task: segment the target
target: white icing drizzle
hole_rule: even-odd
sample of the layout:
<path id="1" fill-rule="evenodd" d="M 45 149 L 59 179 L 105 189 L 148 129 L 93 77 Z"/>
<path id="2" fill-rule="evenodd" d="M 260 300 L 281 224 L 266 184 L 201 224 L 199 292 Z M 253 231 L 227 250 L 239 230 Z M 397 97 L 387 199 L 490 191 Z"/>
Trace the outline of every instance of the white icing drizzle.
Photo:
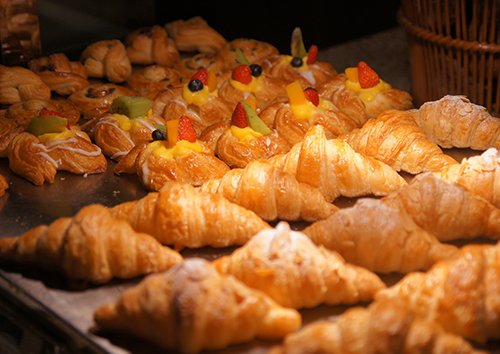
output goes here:
<path id="1" fill-rule="evenodd" d="M 313 74 L 312 70 L 310 70 L 303 72 L 304 71 L 299 71 L 300 74 L 310 83 L 314 86 L 316 83 L 316 81 Z"/>
<path id="2" fill-rule="evenodd" d="M 98 146 L 94 145 L 95 146 L 97 150 L 92 152 L 87 151 L 80 149 L 62 145 L 60 144 L 66 143 L 70 143 L 77 142 L 77 140 L 74 136 L 70 138 L 62 141 L 55 141 L 45 146 L 42 144 L 35 144 L 33 145 L 42 148 L 45 152 L 49 152 L 56 149 L 66 150 L 69 151 L 82 154 L 82 155 L 94 157 L 94 156 L 98 156 L 101 154 L 101 150 Z"/>
<path id="3" fill-rule="evenodd" d="M 176 99 L 172 99 L 171 101 L 181 105 L 185 107 L 187 107 L 186 102 L 184 102 L 180 100 Z"/>
<path id="4" fill-rule="evenodd" d="M 129 151 L 120 151 L 118 152 L 117 152 L 111 156 L 111 159 L 116 159 L 118 157 L 125 155 L 129 153 Z"/>
<path id="5" fill-rule="evenodd" d="M 43 156 L 45 158 L 57 169 L 59 165 L 60 161 L 61 160 L 56 161 L 46 153 L 44 152 L 39 152 L 35 155 Z"/>
<path id="6" fill-rule="evenodd" d="M 116 124 L 112 122 L 106 121 L 102 121 L 101 119 L 96 125 L 96 126 L 102 124 L 108 124 L 116 127 L 129 142 L 132 146 L 135 146 L 135 144 L 126 133 L 123 129 L 122 129 Z"/>
<path id="7" fill-rule="evenodd" d="M 153 125 L 146 121 L 142 119 L 138 118 L 136 119 L 135 120 L 139 122 L 152 131 L 156 130 L 156 129 Z"/>
<path id="8" fill-rule="evenodd" d="M 144 185 L 148 186 L 150 182 L 149 177 L 150 172 L 148 167 L 148 163 L 146 161 L 142 166 L 142 178 Z"/>

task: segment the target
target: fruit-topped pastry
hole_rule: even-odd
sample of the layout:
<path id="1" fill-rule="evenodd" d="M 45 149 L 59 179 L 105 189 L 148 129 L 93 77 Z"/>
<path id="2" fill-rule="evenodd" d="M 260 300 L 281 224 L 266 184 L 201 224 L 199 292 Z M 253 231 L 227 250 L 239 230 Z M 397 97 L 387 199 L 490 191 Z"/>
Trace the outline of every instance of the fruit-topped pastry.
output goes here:
<path id="1" fill-rule="evenodd" d="M 337 75 L 336 71 L 330 63 L 318 61 L 318 47 L 312 44 L 307 51 L 303 41 L 301 29 L 297 26 L 292 33 L 291 48 L 291 55 L 277 55 L 263 62 L 262 64 L 264 72 L 275 77 L 287 80 L 290 82 L 297 81 L 305 88 L 310 86 L 314 87 L 321 84 Z"/>
<path id="2" fill-rule="evenodd" d="M 346 69 L 344 73 L 338 75 L 332 79 L 318 86 L 317 89 L 320 95 L 329 99 L 343 112 L 357 121 L 358 126 L 362 126 L 368 119 L 375 118 L 381 113 L 389 109 L 407 110 L 412 107 L 412 98 L 410 94 L 404 91 L 394 88 L 388 83 L 379 77 L 378 73 L 364 61 L 360 61 L 356 67 L 350 67 Z"/>
<path id="3" fill-rule="evenodd" d="M 187 116 L 191 121 L 195 130 L 198 135 L 209 126 L 225 119 L 231 115 L 231 109 L 228 103 L 222 99 L 218 97 L 217 80 L 215 73 L 213 71 L 202 68 L 193 75 L 190 81 L 180 86 L 167 88 L 156 96 L 153 107 L 153 113 L 162 117 L 167 121 L 176 119 L 180 116 Z"/>
<path id="4" fill-rule="evenodd" d="M 31 119 L 27 126 L 25 131 L 12 139 L 7 148 L 7 156 L 9 160 L 9 165 L 12 171 L 36 185 L 43 185 L 45 181 L 53 183 L 57 170 L 64 170 L 76 174 L 84 175 L 104 172 L 107 167 L 107 161 L 100 148 L 92 143 L 90 137 L 76 125 L 70 125 L 65 117 L 58 112 L 45 109 Z"/>
<path id="5" fill-rule="evenodd" d="M 272 102 L 278 99 L 286 99 L 286 93 L 285 88 L 288 82 L 282 79 L 272 77 L 263 73 L 262 66 L 256 63 L 252 64 L 247 59 L 242 50 L 236 48 L 236 60 L 238 64 L 232 71 L 231 76 L 220 85 L 219 96 L 230 104 L 233 109 L 240 101 L 252 98 L 256 103 L 256 109 L 258 113 Z"/>
<path id="6" fill-rule="evenodd" d="M 292 147 L 276 130 L 269 127 L 262 121 L 255 111 L 255 108 L 245 101 L 242 101 L 237 104 L 232 116 L 230 126 L 220 136 L 217 141 L 215 148 L 215 152 L 217 156 L 231 167 L 244 168 L 250 161 L 262 159 L 266 159 L 277 154 L 282 154 L 287 152 Z"/>
<path id="7" fill-rule="evenodd" d="M 115 166 L 115 173 L 137 173 L 142 184 L 149 190 L 160 190 L 167 181 L 181 181 L 196 186 L 203 184 L 207 180 L 213 178 L 219 178 L 229 171 L 229 167 L 222 161 L 215 156 L 212 150 L 204 142 L 197 139 L 197 134 L 189 117 L 183 116 L 177 119 L 167 121 L 165 125 L 156 125 L 157 129 L 150 134 L 150 143 L 137 145 Z"/>
<path id="8" fill-rule="evenodd" d="M 293 145 L 303 140 L 304 136 L 311 126 L 316 125 L 323 125 L 327 139 L 334 138 L 351 131 L 357 127 L 356 122 L 346 115 L 338 110 L 331 101 L 320 96 L 317 90 L 311 86 L 304 89 L 297 80 L 287 85 L 286 89 L 288 96 L 288 100 L 284 102 L 275 102 L 261 112 L 260 117 L 266 124 L 273 125 L 280 135 L 284 137 L 289 143 Z"/>
<path id="9" fill-rule="evenodd" d="M 149 141 L 152 133 L 155 129 L 154 124 L 166 125 L 166 121 L 163 118 L 152 113 L 153 100 L 144 97 L 132 96 L 118 96 L 113 102 L 109 109 L 109 112 L 100 117 L 95 118 L 88 122 L 82 127 L 102 150 L 105 155 L 113 159 L 118 161 L 132 149 L 135 145 Z"/>

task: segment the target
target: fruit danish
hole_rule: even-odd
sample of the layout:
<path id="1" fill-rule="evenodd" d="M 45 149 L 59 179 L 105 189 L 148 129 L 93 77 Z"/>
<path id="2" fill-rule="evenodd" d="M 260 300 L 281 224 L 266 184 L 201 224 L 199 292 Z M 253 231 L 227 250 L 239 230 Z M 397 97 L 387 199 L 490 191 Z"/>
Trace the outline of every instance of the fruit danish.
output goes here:
<path id="1" fill-rule="evenodd" d="M 175 249 L 179 250 L 185 247 L 194 248 L 209 246 L 216 248 L 243 245 L 258 232 L 272 227 L 253 212 L 229 201 L 222 196 L 215 194 L 197 191 L 192 185 L 181 182 L 167 182 L 159 192 L 151 192 L 141 199 L 120 204 L 111 208 L 110 211 L 113 217 L 126 220 L 137 232 L 143 232 L 153 235 L 163 244 L 174 245 Z"/>
<path id="2" fill-rule="evenodd" d="M 259 116 L 265 123 L 271 125 L 292 145 L 302 141 L 309 128 L 314 125 L 321 125 L 324 129 L 325 134 L 328 139 L 336 138 L 342 135 L 350 132 L 357 127 L 356 123 L 346 115 L 338 110 L 331 101 L 325 99 L 319 96 L 315 88 L 309 87 L 303 90 L 299 82 L 295 81 L 291 83 L 286 86 L 287 95 L 287 100 L 275 102 L 270 105 L 261 112 Z"/>
<path id="3" fill-rule="evenodd" d="M 337 75 L 332 79 L 316 87 L 320 95 L 329 99 L 344 113 L 356 120 L 358 126 L 362 126 L 368 119 L 375 118 L 384 111 L 390 109 L 407 110 L 413 107 L 412 98 L 410 94 L 402 90 L 393 88 L 390 84 L 379 78 L 378 74 L 370 66 L 361 60 L 357 67 L 347 68 L 344 73 Z"/>
<path id="4" fill-rule="evenodd" d="M 236 38 L 225 45 L 219 52 L 219 53 L 227 62 L 230 68 L 233 69 L 236 65 L 236 56 L 237 49 L 240 49 L 251 64 L 262 64 L 267 59 L 280 54 L 277 48 L 267 42 L 249 38 Z"/>
<path id="5" fill-rule="evenodd" d="M 181 58 L 173 39 L 169 37 L 165 27 L 158 25 L 153 26 L 138 28 L 127 36 L 123 43 L 126 48 L 126 54 L 132 64 L 148 65 L 157 64 L 171 67 Z"/>
<path id="6" fill-rule="evenodd" d="M 87 79 L 87 71 L 81 62 L 71 62 L 64 53 L 57 53 L 46 57 L 43 57 L 31 60 L 28 65 L 30 70 L 36 73 L 51 90 L 63 96 L 67 96 L 90 85 L 89 81 Z"/>
<path id="7" fill-rule="evenodd" d="M 8 189 L 9 185 L 6 179 L 3 175 L 0 174 L 0 197 L 1 197 L 5 194 L 5 190 Z"/>
<path id="8" fill-rule="evenodd" d="M 167 23 L 165 26 L 169 36 L 173 39 L 178 50 L 182 52 L 192 52 L 215 53 L 227 44 L 227 40 L 214 29 L 200 16 L 195 16 L 186 21 L 181 19 Z"/>
<path id="9" fill-rule="evenodd" d="M 205 349 L 210 350 L 222 349 L 234 344 L 249 342 L 255 338 L 277 340 L 301 327 L 302 320 L 299 311 L 282 307 L 263 293 L 250 288 L 233 278 L 219 274 L 208 261 L 198 258 L 186 260 L 163 273 L 150 275 L 137 285 L 125 291 L 115 302 L 101 307 L 95 311 L 94 318 L 98 329 L 127 334 L 150 341 L 163 350 L 184 353 L 198 353 Z"/>
<path id="10" fill-rule="evenodd" d="M 328 250 L 322 246 L 317 246 L 303 233 L 292 231 L 287 223 L 282 221 L 273 229 L 261 231 L 240 248 L 236 249 L 232 254 L 218 258 L 211 263 L 221 274 L 231 275 L 248 286 L 264 292 L 279 304 L 286 307 L 298 309 L 315 307 L 324 303 L 328 305 L 351 304 L 373 300 L 375 293 L 386 286 L 376 274 L 363 268 L 346 263 L 342 257 L 336 252 Z"/>
<path id="11" fill-rule="evenodd" d="M 307 183 L 318 189 L 325 197 L 328 202 L 333 202 L 338 196 L 355 197 L 370 195 L 384 196 L 407 184 L 406 180 L 393 169 L 384 163 L 373 158 L 356 153 L 347 143 L 339 139 L 333 139 L 327 140 L 322 126 L 316 125 L 311 127 L 305 136 L 303 141 L 294 145 L 288 153 L 283 155 L 277 155 L 269 159 L 279 170 L 292 173 L 299 182 Z"/>
<path id="12" fill-rule="evenodd" d="M 251 162 L 243 169 L 235 168 L 228 172 L 220 178 L 208 180 L 200 186 L 199 191 L 208 192 L 221 195 L 232 202 L 253 211 L 263 219 L 267 221 L 284 220 L 294 221 L 303 220 L 311 222 L 326 218 L 338 210 L 336 206 L 325 201 L 324 197 L 318 190 L 307 184 L 298 182 L 291 174 L 277 171 L 274 166 L 265 160 L 256 160 Z"/>
<path id="13" fill-rule="evenodd" d="M 143 97 L 154 99 L 159 92 L 169 87 L 174 87 L 182 84 L 183 78 L 177 70 L 163 65 L 156 64 L 154 65 L 150 65 L 135 72 L 127 80 L 128 86 L 138 94 Z"/>
<path id="14" fill-rule="evenodd" d="M 174 65 L 174 69 L 178 71 L 182 77 L 183 83 L 189 82 L 196 73 L 202 69 L 209 71 L 212 71 L 216 74 L 218 86 L 220 84 L 231 75 L 231 69 L 224 57 L 217 53 L 205 53 L 197 53 L 193 55 L 182 58 Z"/>
<path id="15" fill-rule="evenodd" d="M 105 78 L 113 83 L 122 83 L 132 74 L 132 65 L 128 57 L 125 45 L 119 39 L 114 39 L 112 40 L 104 40 L 93 43 L 84 49 L 80 56 L 80 62 L 82 62 L 86 70 L 89 77 L 94 78 Z"/>
<path id="16" fill-rule="evenodd" d="M 267 159 L 273 156 L 287 153 L 291 149 L 291 144 L 285 139 L 274 129 L 269 128 L 258 116 L 254 109 L 244 101 L 240 101 L 233 112 L 231 124 L 226 131 L 221 134 L 217 141 L 215 149 L 215 154 L 231 168 L 243 168 L 251 161 L 263 159 Z"/>
<path id="17" fill-rule="evenodd" d="M 7 157 L 7 149 L 10 143 L 14 138 L 16 136 L 22 133 L 26 129 L 26 125 L 18 125 L 15 120 L 7 118 L 0 116 L 0 158 Z"/>
<path id="18" fill-rule="evenodd" d="M 168 247 L 162 245 L 152 236 L 142 233 L 137 233 L 125 221 L 112 218 L 108 209 L 101 204 L 93 204 L 83 207 L 74 217 L 65 217 L 57 219 L 49 225 L 42 225 L 30 230 L 18 237 L 5 237 L 0 240 L 0 263 L 24 265 L 35 267 L 40 267 L 48 271 L 57 271 L 63 274 L 68 280 L 85 281 L 100 284 L 110 281 L 113 277 L 124 278 L 131 278 L 144 274 L 166 270 L 183 261 L 182 255 Z"/>
<path id="19" fill-rule="evenodd" d="M 78 123 L 81 115 L 80 111 L 72 104 L 66 100 L 51 100 L 31 99 L 12 104 L 7 109 L 5 113 L 5 118 L 12 119 L 19 125 L 27 125 L 32 117 L 39 115 L 40 112 L 45 109 L 62 114 L 68 121 L 69 125 L 74 125 Z"/>
<path id="20" fill-rule="evenodd" d="M 100 148 L 92 143 L 87 134 L 81 131 L 79 125 L 69 126 L 66 118 L 62 117 L 57 112 L 42 111 L 39 116 L 32 118 L 25 131 L 13 138 L 7 149 L 7 156 L 9 160 L 9 166 L 13 172 L 21 176 L 36 185 L 43 185 L 45 181 L 53 183 L 57 170 L 64 170 L 76 174 L 84 175 L 104 172 L 107 167 L 107 161 Z"/>
<path id="21" fill-rule="evenodd" d="M 47 100 L 51 98 L 51 91 L 48 85 L 44 83 L 40 77 L 29 69 L 22 67 L 8 67 L 0 64 L 0 104 L 5 105 L 10 105 L 22 101 L 30 99 L 40 99 Z"/>

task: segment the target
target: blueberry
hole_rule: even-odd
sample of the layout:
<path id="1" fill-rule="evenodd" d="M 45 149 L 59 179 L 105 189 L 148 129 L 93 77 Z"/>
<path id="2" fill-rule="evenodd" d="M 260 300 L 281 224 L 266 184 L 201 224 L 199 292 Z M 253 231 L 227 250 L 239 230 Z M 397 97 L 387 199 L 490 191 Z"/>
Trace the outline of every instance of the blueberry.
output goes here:
<path id="1" fill-rule="evenodd" d="M 262 73 L 263 70 L 261 65 L 256 64 L 251 64 L 250 67 L 252 74 L 253 77 L 259 77 Z"/>
<path id="2" fill-rule="evenodd" d="M 189 82 L 188 87 L 191 92 L 195 92 L 200 91 L 202 90 L 204 86 L 201 80 L 197 79 L 194 79 Z"/>
<path id="3" fill-rule="evenodd" d="M 152 132 L 152 136 L 153 140 L 166 140 L 166 136 L 165 133 L 160 130 L 157 129 Z"/>
<path id="4" fill-rule="evenodd" d="M 302 59 L 298 57 L 294 57 L 291 62 L 291 65 L 296 68 L 302 67 L 303 63 Z"/>

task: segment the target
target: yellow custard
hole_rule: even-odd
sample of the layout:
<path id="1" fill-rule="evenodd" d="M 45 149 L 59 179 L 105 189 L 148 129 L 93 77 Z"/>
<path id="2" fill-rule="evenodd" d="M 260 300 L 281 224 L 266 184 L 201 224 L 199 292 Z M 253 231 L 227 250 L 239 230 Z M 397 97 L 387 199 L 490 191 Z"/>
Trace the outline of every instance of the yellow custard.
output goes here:
<path id="1" fill-rule="evenodd" d="M 134 119 L 131 119 L 125 115 L 115 113 L 111 115 L 112 117 L 118 120 L 118 124 L 121 129 L 125 131 L 128 131 L 133 130 L 137 128 L 137 126 L 141 124 L 138 120 Z M 150 109 L 145 117 L 141 118 L 142 119 L 149 118 L 152 114 L 152 109 Z"/>
<path id="2" fill-rule="evenodd" d="M 248 84 L 244 84 L 235 80 L 231 78 L 229 79 L 229 83 L 236 89 L 241 92 L 250 92 L 248 93 L 259 91 L 262 87 L 262 79 L 263 75 L 262 75 L 258 77 L 252 77 L 252 81 Z"/>
<path id="3" fill-rule="evenodd" d="M 76 137 L 76 132 L 72 130 L 66 129 L 66 130 L 60 133 L 48 133 L 38 136 L 39 139 L 43 145 L 47 145 L 53 142 L 58 141 L 63 141 L 68 139 L 72 137 Z"/>
<path id="4" fill-rule="evenodd" d="M 297 70 L 305 72 L 310 70 L 309 66 L 306 61 L 307 61 L 307 56 L 303 58 L 302 59 L 303 63 L 301 67 L 296 68 Z M 285 55 L 283 60 L 287 63 L 291 65 L 291 61 L 293 60 L 293 57 L 289 55 Z"/>
<path id="5" fill-rule="evenodd" d="M 353 82 L 349 80 L 345 80 L 345 87 L 351 90 L 358 94 L 360 98 L 366 102 L 371 102 L 375 99 L 377 94 L 387 91 L 392 88 L 391 85 L 380 79 L 380 82 L 376 86 L 366 89 L 362 89 L 359 82 Z"/>
<path id="6" fill-rule="evenodd" d="M 292 111 L 293 114 L 298 118 L 304 120 L 311 118 L 315 113 L 315 109 L 317 108 L 313 103 L 308 100 L 303 104 L 293 105 L 291 103 L 290 107 Z"/>
<path id="7" fill-rule="evenodd" d="M 231 129 L 231 133 L 238 139 L 243 142 L 247 142 L 253 139 L 263 136 L 264 135 L 258 132 L 257 132 L 251 128 L 250 127 L 242 128 L 232 125 L 230 129 Z"/>
<path id="8" fill-rule="evenodd" d="M 183 85 L 183 94 L 182 92 L 183 97 L 188 104 L 193 104 L 199 106 L 203 104 L 211 98 L 209 97 L 218 96 L 218 91 L 216 90 L 212 92 L 209 92 L 209 88 L 208 85 L 204 85 L 203 89 L 199 91 L 193 92 L 188 88 L 188 84 L 184 84 L 186 85 Z"/>
<path id="9" fill-rule="evenodd" d="M 154 156 L 166 159 L 171 159 L 184 156 L 188 154 L 193 151 L 196 152 L 203 152 L 203 147 L 198 140 L 194 143 L 191 143 L 185 140 L 178 141 L 172 148 L 168 148 L 168 142 L 164 140 L 158 140 L 148 144 L 148 147 L 154 148 L 152 152 Z"/>

